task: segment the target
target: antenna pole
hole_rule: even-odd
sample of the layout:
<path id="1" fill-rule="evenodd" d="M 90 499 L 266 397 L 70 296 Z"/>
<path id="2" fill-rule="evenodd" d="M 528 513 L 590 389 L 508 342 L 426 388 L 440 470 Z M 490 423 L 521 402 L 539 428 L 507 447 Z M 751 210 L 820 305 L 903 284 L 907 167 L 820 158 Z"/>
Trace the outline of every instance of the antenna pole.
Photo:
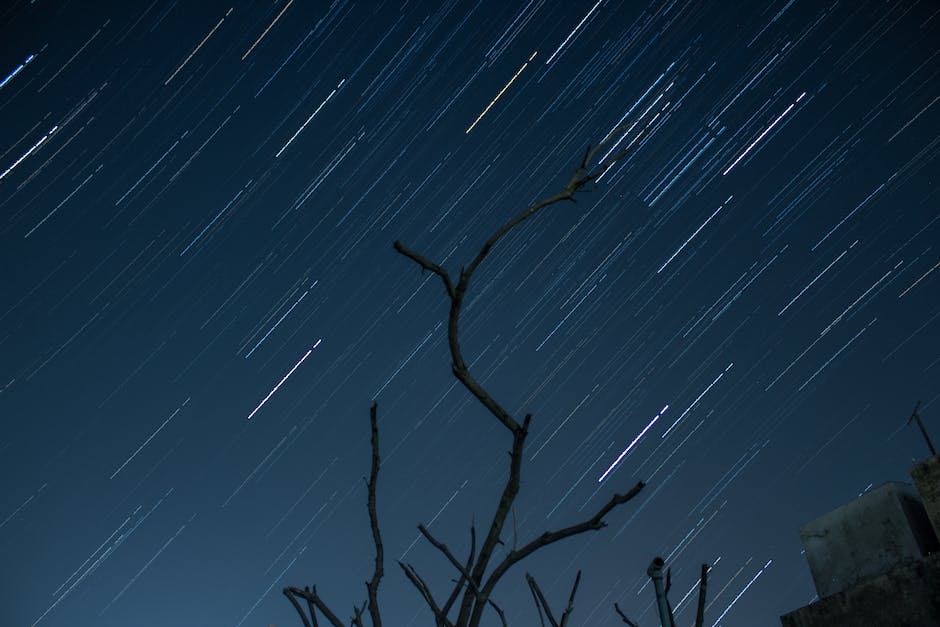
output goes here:
<path id="1" fill-rule="evenodd" d="M 912 413 L 911 416 L 908 420 L 908 424 L 915 420 L 926 442 L 932 456 L 937 456 L 937 452 L 932 443 L 920 417 L 918 411 L 921 401 L 918 400 Z"/>

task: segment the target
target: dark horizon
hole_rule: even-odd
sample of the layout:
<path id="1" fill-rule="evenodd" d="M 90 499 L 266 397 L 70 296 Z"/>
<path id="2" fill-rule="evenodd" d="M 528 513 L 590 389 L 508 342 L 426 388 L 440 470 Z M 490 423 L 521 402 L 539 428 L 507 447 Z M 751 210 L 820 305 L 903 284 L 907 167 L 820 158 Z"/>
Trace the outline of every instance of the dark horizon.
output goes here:
<path id="1" fill-rule="evenodd" d="M 460 321 L 464 355 L 477 379 L 518 420 L 533 415 L 515 512 L 520 542 L 585 519 L 614 493 L 648 482 L 638 497 L 606 516 L 610 527 L 546 548 L 513 569 L 493 594 L 514 626 L 538 620 L 523 574 L 534 574 L 553 608 L 563 608 L 577 570 L 584 570 L 571 627 L 619 625 L 613 602 L 644 627 L 658 623 L 645 569 L 657 554 L 671 565 L 678 620 L 691 625 L 700 564 L 711 563 L 706 625 L 765 626 L 815 598 L 798 537 L 799 526 L 888 480 L 902 480 L 929 451 L 917 426 L 907 422 L 916 401 L 928 433 L 939 440 L 940 356 L 940 207 L 939 9 L 928 2 L 825 4 L 796 0 L 734 6 L 717 2 L 615 3 L 477 2 L 224 4 L 27 3 L 20 0 L 0 10 L 0 257 L 6 282 L 0 302 L 0 622 L 14 626 L 301 625 L 281 588 L 313 584 L 343 619 L 364 600 L 373 557 L 363 478 L 369 474 L 369 406 L 377 400 L 382 458 L 377 502 L 387 556 L 380 597 L 385 625 L 432 625 L 431 613 L 394 562 L 405 558 L 443 595 L 456 572 L 416 531 L 421 522 L 462 557 L 471 526 L 489 523 L 506 475 L 510 436 L 451 375 L 446 333 L 447 297 L 439 279 L 392 250 L 396 239 L 456 274 L 496 229 L 533 202 L 562 189 L 590 144 L 628 153 L 574 202 L 549 207 L 499 241 L 472 281 Z"/>

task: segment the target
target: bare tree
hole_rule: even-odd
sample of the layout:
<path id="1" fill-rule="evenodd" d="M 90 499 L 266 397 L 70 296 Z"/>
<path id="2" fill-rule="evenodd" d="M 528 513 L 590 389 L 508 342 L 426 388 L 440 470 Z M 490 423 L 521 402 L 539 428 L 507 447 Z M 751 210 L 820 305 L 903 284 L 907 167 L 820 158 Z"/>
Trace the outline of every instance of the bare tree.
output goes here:
<path id="1" fill-rule="evenodd" d="M 447 333 L 454 377 L 509 431 L 512 440 L 508 476 L 479 552 L 476 547 L 476 529 L 471 525 L 470 553 L 464 561 L 458 560 L 448 546 L 433 536 L 423 524 L 417 527 L 431 545 L 438 549 L 459 574 L 447 599 L 440 603 L 413 565 L 398 562 L 406 577 L 416 588 L 432 612 L 437 627 L 478 627 L 487 607 L 495 611 L 505 627 L 505 614 L 492 598 L 497 585 L 512 566 L 539 550 L 566 538 L 606 527 L 605 516 L 637 495 L 645 484 L 640 481 L 623 494 L 615 494 L 589 518 L 560 529 L 545 531 L 519 548 L 515 545 L 497 556 L 497 545 L 502 544 L 501 533 L 520 489 L 524 448 L 532 415 L 527 414 L 520 423 L 483 388 L 470 371 L 462 352 L 458 331 L 461 309 L 472 277 L 497 242 L 518 225 L 542 210 L 561 201 L 575 201 L 575 195 L 601 176 L 627 153 L 623 150 L 592 166 L 592 161 L 605 141 L 621 134 L 624 127 L 618 127 L 596 146 L 588 147 L 578 167 L 562 190 L 536 202 L 504 224 L 487 239 L 475 257 L 453 278 L 443 267 L 397 241 L 393 244 L 396 251 L 440 278 L 450 302 Z M 367 597 L 362 606 L 355 606 L 348 624 L 352 627 L 364 627 L 363 617 L 367 609 L 373 627 L 381 627 L 377 590 L 383 574 L 383 549 L 376 506 L 376 484 L 380 464 L 377 419 L 377 405 L 373 403 L 370 414 L 371 424 L 372 467 L 368 483 L 368 510 L 376 553 L 374 576 L 366 583 Z M 300 615 L 305 627 L 319 627 L 318 612 L 334 627 L 345 627 L 343 621 L 327 606 L 314 587 L 289 587 L 282 590 Z M 534 578 L 526 574 L 541 619 L 543 611 L 552 627 L 565 627 L 573 610 L 575 594 L 580 580 L 579 571 L 560 622 L 556 621 Z"/>

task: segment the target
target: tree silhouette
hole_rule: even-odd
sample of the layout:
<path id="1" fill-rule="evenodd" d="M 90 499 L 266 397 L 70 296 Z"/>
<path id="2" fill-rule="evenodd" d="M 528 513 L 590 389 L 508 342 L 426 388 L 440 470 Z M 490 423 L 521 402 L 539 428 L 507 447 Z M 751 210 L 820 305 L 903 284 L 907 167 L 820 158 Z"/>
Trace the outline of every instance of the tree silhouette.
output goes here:
<path id="1" fill-rule="evenodd" d="M 457 559 L 447 545 L 435 538 L 423 524 L 418 526 L 420 533 L 443 554 L 458 573 L 451 592 L 443 602 L 439 602 L 413 565 L 399 562 L 401 569 L 420 594 L 433 614 L 437 627 L 478 627 L 487 606 L 496 612 L 503 624 L 507 625 L 504 613 L 492 598 L 495 587 L 511 567 L 541 549 L 566 538 L 606 527 L 605 516 L 637 495 L 645 485 L 640 481 L 623 494 L 615 494 L 589 518 L 561 529 L 546 531 L 520 547 L 514 545 L 499 557 L 495 556 L 496 546 L 502 544 L 501 533 L 519 492 L 524 448 L 532 415 L 526 414 L 521 422 L 509 414 L 484 388 L 471 373 L 462 353 L 458 329 L 462 306 L 473 275 L 500 239 L 521 223 L 548 207 L 562 201 L 574 201 L 576 196 L 628 153 L 624 150 L 609 156 L 592 167 L 592 161 L 606 142 L 633 129 L 635 125 L 615 128 L 597 145 L 588 147 L 577 168 L 561 191 L 537 201 L 505 223 L 488 238 L 474 258 L 460 271 L 455 280 L 443 267 L 397 241 L 393 244 L 396 251 L 440 278 L 450 302 L 447 333 L 454 377 L 508 430 L 512 440 L 508 478 L 478 552 L 475 526 L 470 527 L 470 553 L 463 562 Z M 376 486 L 380 463 L 377 412 L 377 404 L 373 402 L 370 412 L 372 460 L 367 506 L 375 550 L 375 567 L 371 579 L 366 582 L 367 597 L 361 606 L 356 606 L 348 623 L 350 627 L 364 627 L 363 618 L 367 611 L 373 627 L 382 626 L 378 597 L 378 586 L 384 574 L 384 555 L 376 504 Z M 314 587 L 287 587 L 283 591 L 297 611 L 306 627 L 319 627 L 318 612 L 334 627 L 347 626 L 328 606 Z M 565 626 L 573 609 L 575 596 L 580 580 L 579 571 L 560 622 L 556 621 L 534 578 L 526 575 L 541 620 L 544 613 L 552 627 Z"/>

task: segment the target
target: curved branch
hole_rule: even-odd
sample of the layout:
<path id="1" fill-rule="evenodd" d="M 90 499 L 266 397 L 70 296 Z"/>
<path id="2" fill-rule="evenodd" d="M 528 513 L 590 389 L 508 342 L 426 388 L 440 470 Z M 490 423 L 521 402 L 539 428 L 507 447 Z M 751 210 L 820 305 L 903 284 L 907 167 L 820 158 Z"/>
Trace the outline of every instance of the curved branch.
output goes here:
<path id="1" fill-rule="evenodd" d="M 303 609 L 300 604 L 292 594 L 290 593 L 288 588 L 284 588 L 282 591 L 283 593 L 288 599 L 292 604 L 300 616 L 303 623 L 305 627 L 313 627 L 311 623 Z M 315 615 L 313 620 L 316 621 Z"/>
<path id="2" fill-rule="evenodd" d="M 503 611 L 495 602 L 490 599 L 489 602 L 494 609 L 497 613 L 501 621 L 502 627 L 508 627 L 507 621 L 505 615 Z"/>
<path id="3" fill-rule="evenodd" d="M 370 411 L 370 417 L 372 460 L 370 476 L 368 483 L 368 508 L 371 530 L 375 547 L 375 563 L 373 576 L 366 584 L 368 596 L 368 608 L 372 622 L 372 627 L 381 627 L 382 623 L 378 605 L 378 599 L 377 594 L 380 581 L 384 574 L 384 551 L 378 521 L 376 505 L 376 486 L 380 464 L 377 419 L 377 403 L 373 402 Z"/>
<path id="4" fill-rule="evenodd" d="M 396 251 L 414 261 L 424 269 L 432 272 L 440 276 L 444 284 L 449 297 L 454 298 L 454 288 L 449 275 L 441 266 L 427 259 L 418 253 L 407 248 L 396 240 L 393 245 Z"/>
<path id="5" fill-rule="evenodd" d="M 500 543 L 500 534 L 519 490 L 523 449 L 531 416 L 527 415 L 521 425 L 486 391 L 472 375 L 462 353 L 459 338 L 459 321 L 462 305 L 472 276 L 496 243 L 515 227 L 541 210 L 564 200 L 573 200 L 576 194 L 601 176 L 617 161 L 627 154 L 625 150 L 603 161 L 590 171 L 590 164 L 599 149 L 622 127 L 613 130 L 596 146 L 587 148 L 579 166 L 560 192 L 537 201 L 505 223 L 485 241 L 478 253 L 460 273 L 456 285 L 444 268 L 396 241 L 394 245 L 395 250 L 441 278 L 450 300 L 448 320 L 448 341 L 452 359 L 452 374 L 513 434 L 509 476 L 482 548 L 468 577 L 463 575 L 468 569 L 459 569 L 459 563 L 446 550 L 445 554 L 467 581 L 456 625 L 474 627 L 478 626 L 492 589 L 509 567 L 541 547 L 572 535 L 605 526 L 602 517 L 614 507 L 632 498 L 643 487 L 641 482 L 627 495 L 617 495 L 592 518 L 585 522 L 559 531 L 544 534 L 520 550 L 513 549 L 490 575 L 485 586 L 480 587 L 496 545 Z M 434 605 L 429 591 L 411 567 L 401 567 L 433 608 L 439 622 L 446 619 Z"/>

